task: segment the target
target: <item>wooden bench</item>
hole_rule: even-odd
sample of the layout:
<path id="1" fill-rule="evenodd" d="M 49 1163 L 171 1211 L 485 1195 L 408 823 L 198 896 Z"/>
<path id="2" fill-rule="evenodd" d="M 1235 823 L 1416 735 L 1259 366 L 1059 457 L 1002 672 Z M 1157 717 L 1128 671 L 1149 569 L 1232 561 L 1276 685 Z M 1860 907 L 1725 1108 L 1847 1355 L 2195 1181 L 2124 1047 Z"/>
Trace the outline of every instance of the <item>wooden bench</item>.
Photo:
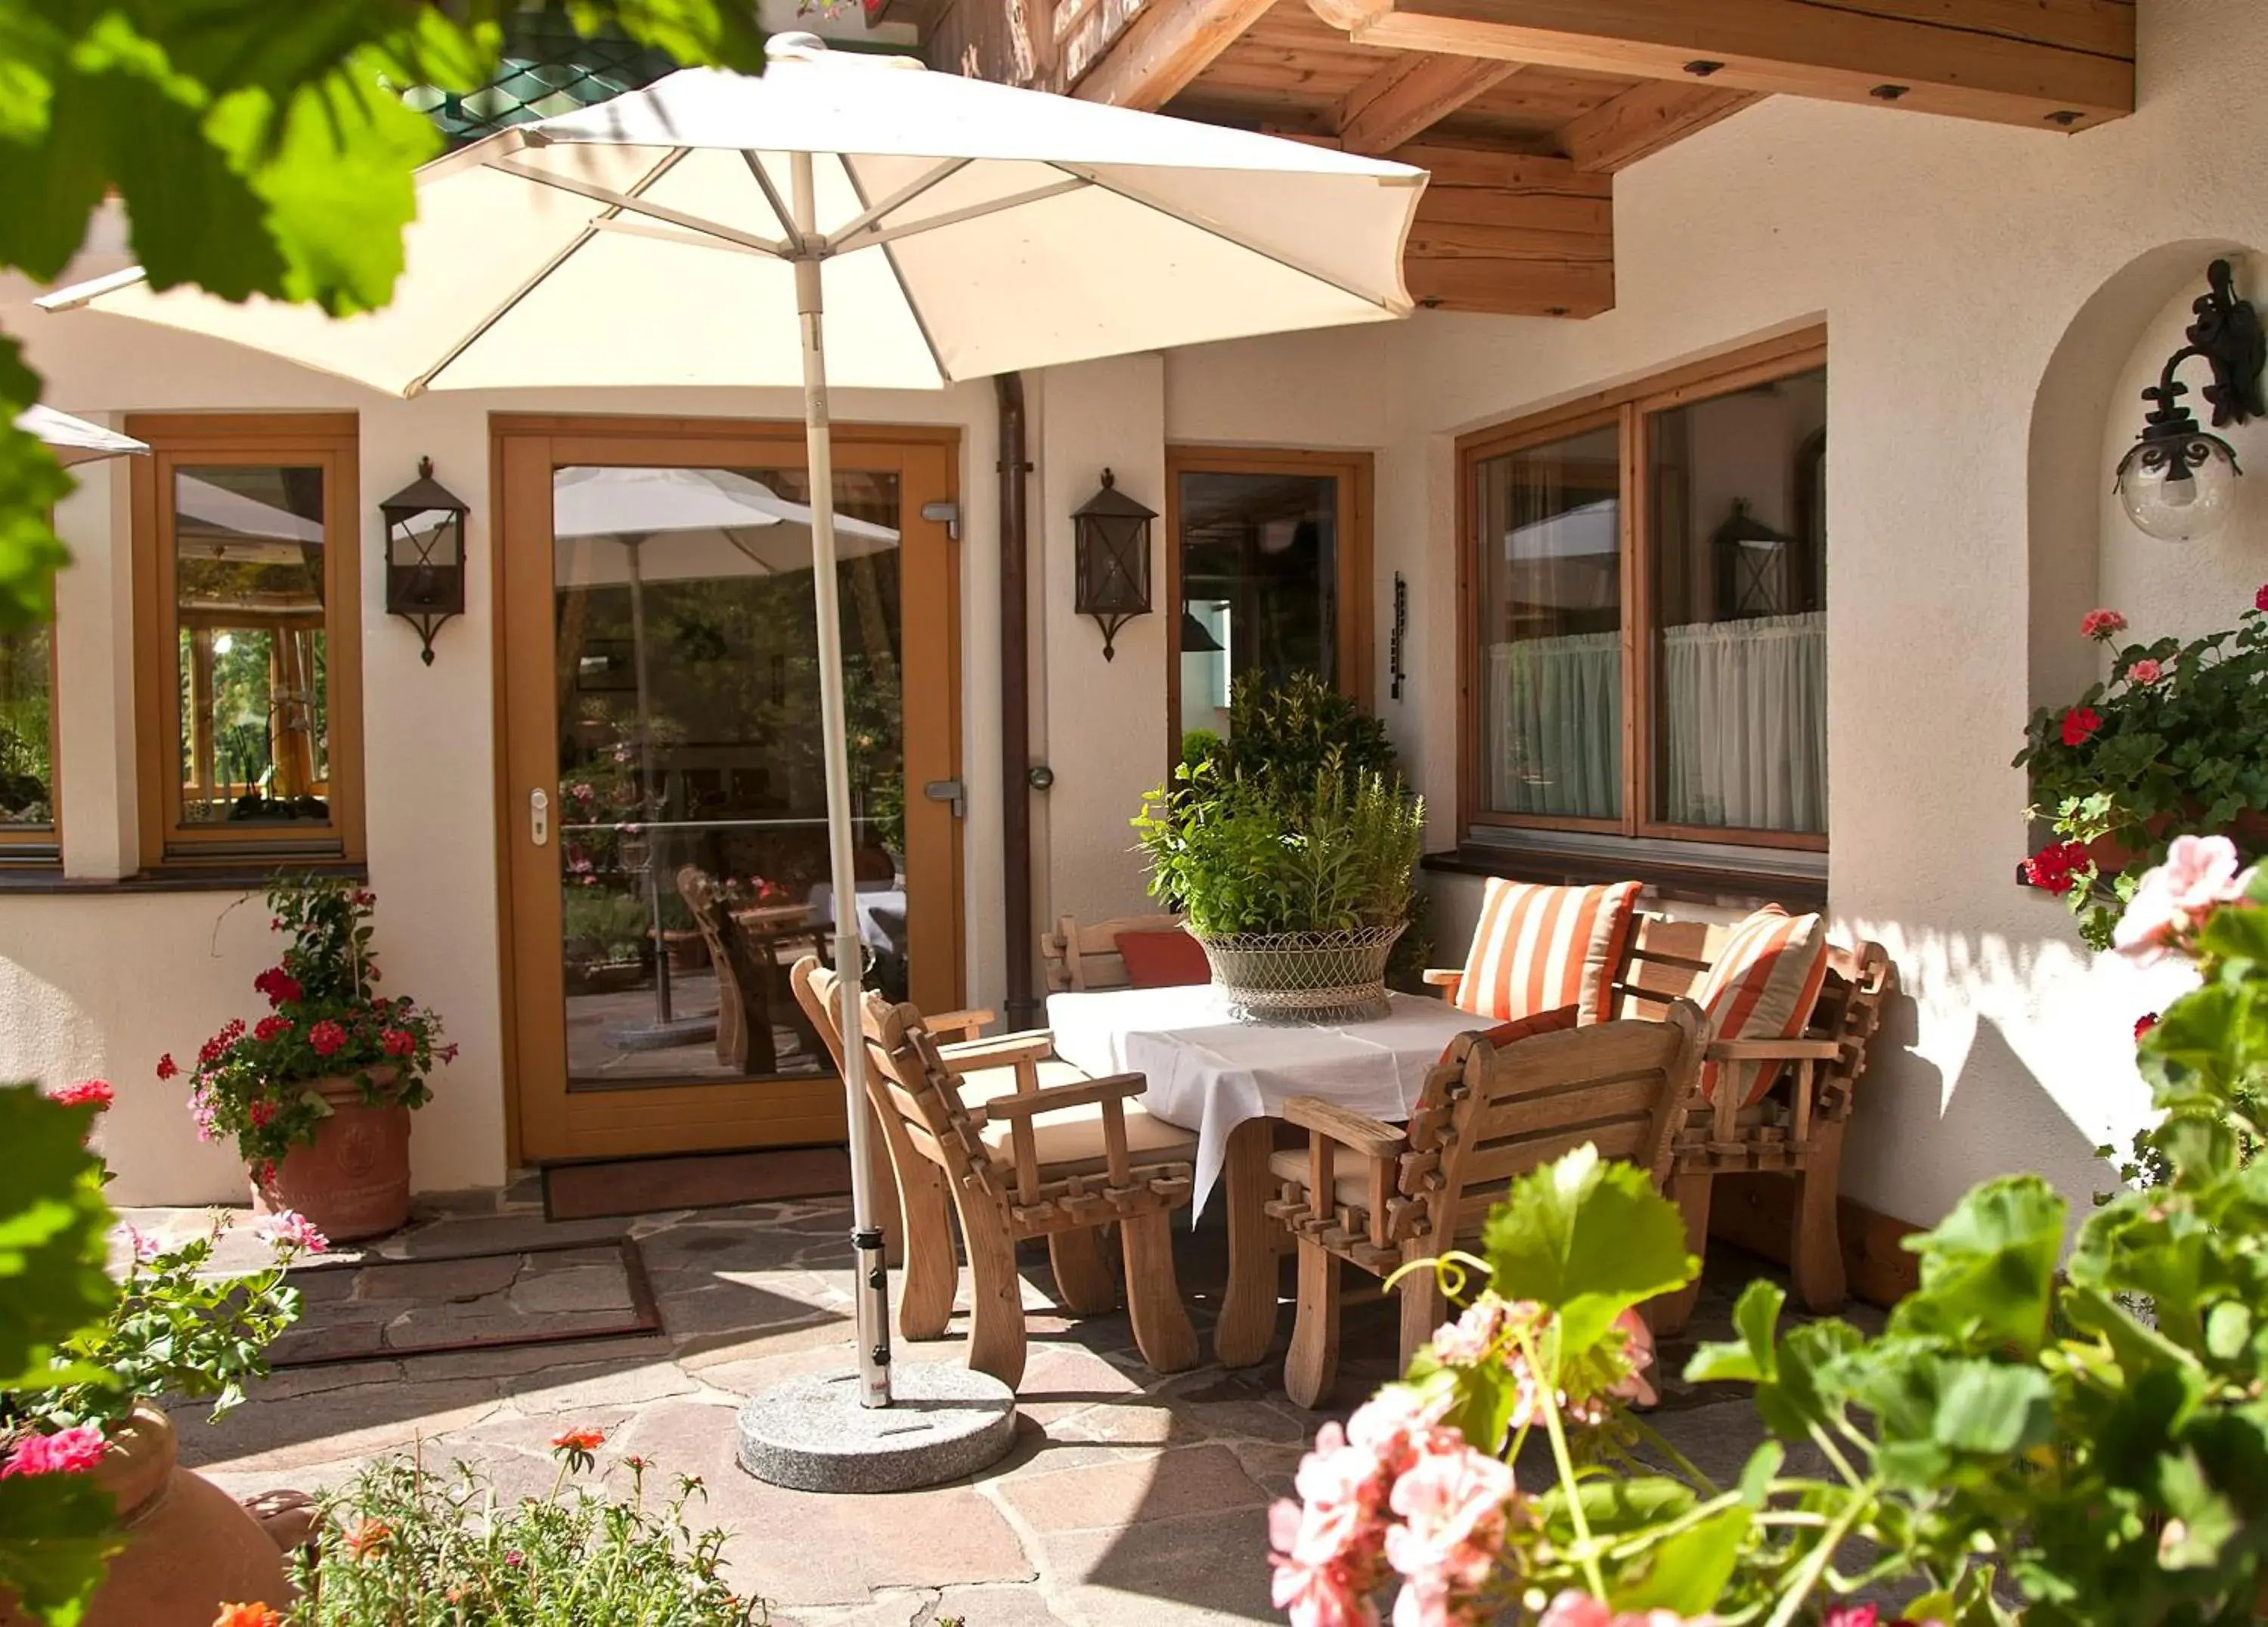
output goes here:
<path id="1" fill-rule="evenodd" d="M 1084 925 L 1071 915 L 1061 917 L 1056 928 L 1041 934 L 1040 944 L 1047 992 L 1108 990 L 1127 987 L 1130 983 L 1116 943 L 1121 932 L 1156 932 L 1181 929 L 1185 917 L 1172 913 L 1112 918 Z"/>
<path id="2" fill-rule="evenodd" d="M 1780 1077 L 1764 1101 L 1743 1108 L 1734 1090 L 1722 1091 L 1719 1102 L 1690 1101 L 1672 1138 L 1673 1170 L 1668 1189 L 1685 1217 L 1690 1248 L 1703 1254 L 1708 1233 L 1712 1184 L 1719 1174 L 1764 1172 L 1787 1175 L 1797 1189 L 1788 1263 L 1797 1297 L 1808 1309 L 1824 1314 L 1841 1308 L 1848 1294 L 1836 1210 L 1845 1129 L 1885 1000 L 1896 987 L 1896 972 L 1881 944 L 1863 940 L 1854 947 L 1830 943 L 1828 975 L 1801 1038 L 1790 1041 L 1712 1042 L 1705 1055 L 1707 1061 L 1780 1064 Z M 1674 999 L 1692 998 L 1730 933 L 1730 925 L 1668 918 L 1643 910 L 1637 913 L 1628 947 L 1613 976 L 1611 1013 L 1617 1018 L 1660 1018 Z M 1683 1329 L 1697 1294 L 1698 1284 L 1649 1309 L 1649 1320 L 1660 1333 Z M 1427 971 L 1425 978 L 1454 1004 L 1462 971 Z"/>

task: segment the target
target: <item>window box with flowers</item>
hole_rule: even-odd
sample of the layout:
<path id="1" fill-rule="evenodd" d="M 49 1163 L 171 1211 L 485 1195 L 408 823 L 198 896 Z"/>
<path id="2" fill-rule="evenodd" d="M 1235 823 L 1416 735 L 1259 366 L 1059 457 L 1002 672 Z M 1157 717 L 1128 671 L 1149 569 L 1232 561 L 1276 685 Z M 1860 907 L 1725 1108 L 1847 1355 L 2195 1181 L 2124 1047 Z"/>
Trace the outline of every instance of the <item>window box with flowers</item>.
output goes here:
<path id="1" fill-rule="evenodd" d="M 2109 948 L 2115 924 L 2145 871 L 2164 860 L 2180 836 L 2227 835 L 2247 861 L 2268 852 L 2268 585 L 2234 628 L 2186 642 L 2168 636 L 2146 644 L 2121 644 L 2128 621 L 2114 609 L 2094 610 L 2080 622 L 2080 634 L 2114 650 L 2110 675 L 2069 704 L 2036 711 L 2015 764 L 2030 771 L 2034 800 L 2029 817 L 2051 823 L 2054 838 L 2026 862 L 2026 879 L 2066 900 L 2089 946 Z"/>
<path id="2" fill-rule="evenodd" d="M 409 1115 L 431 1098 L 427 1077 L 435 1063 L 453 1060 L 456 1047 L 441 1043 L 440 1019 L 407 997 L 379 997 L 379 972 L 371 944 L 374 895 L 342 880 L 311 878 L 282 880 L 269 893 L 272 927 L 289 939 L 281 961 L 254 980 L 272 1010 L 253 1024 L 234 1020 L 204 1044 L 192 1073 L 190 1108 L 204 1139 L 232 1135 L 250 1172 L 255 1206 L 264 1211 L 297 1211 L 335 1240 L 379 1236 L 401 1226 L 408 1214 Z M 180 1070 L 170 1053 L 158 1065 L 159 1079 L 175 1078 Z"/>

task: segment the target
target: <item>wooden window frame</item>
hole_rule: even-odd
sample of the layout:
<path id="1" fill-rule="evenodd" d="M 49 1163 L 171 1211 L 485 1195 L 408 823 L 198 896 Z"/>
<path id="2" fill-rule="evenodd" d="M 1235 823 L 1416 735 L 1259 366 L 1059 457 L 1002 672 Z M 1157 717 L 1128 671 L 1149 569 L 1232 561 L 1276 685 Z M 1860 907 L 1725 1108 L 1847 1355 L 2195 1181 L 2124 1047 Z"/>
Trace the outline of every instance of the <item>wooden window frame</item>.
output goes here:
<path id="1" fill-rule="evenodd" d="M 1167 619 L 1167 665 L 1166 722 L 1169 763 L 1180 762 L 1183 731 L 1181 725 L 1181 627 L 1182 579 L 1181 480 L 1186 473 L 1284 475 L 1336 478 L 1339 483 L 1336 641 L 1342 662 L 1335 687 L 1370 711 L 1373 703 L 1373 571 L 1374 460 L 1369 452 L 1182 445 L 1167 445 L 1166 460 L 1164 610 Z"/>
<path id="2" fill-rule="evenodd" d="M 48 648 L 49 723 L 48 727 L 50 820 L 45 826 L 0 827 L 0 866 L 12 870 L 45 871 L 60 869 L 62 859 L 62 766 L 59 723 L 60 642 L 59 617 L 53 617 L 46 623 Z"/>
<path id="3" fill-rule="evenodd" d="M 150 444 L 151 452 L 134 461 L 132 501 L 134 671 L 139 848 L 144 871 L 204 865 L 362 860 L 364 856 L 360 625 L 362 540 L 357 414 L 313 412 L 284 414 L 169 414 L 129 416 L 124 431 Z M 173 507 L 165 496 L 180 465 L 313 465 L 324 469 L 324 624 L 328 674 L 327 763 L 330 820 L 320 830 L 277 826 L 188 825 L 182 819 Z"/>
<path id="4" fill-rule="evenodd" d="M 1456 439 L 1458 779 L 1461 831 L 1482 828 L 1587 832 L 1642 839 L 1814 851 L 1828 850 L 1828 834 L 1680 825 L 1654 818 L 1653 812 L 1661 743 L 1654 730 L 1656 613 L 1646 460 L 1649 423 L 1662 412 L 1827 366 L 1827 329 L 1817 325 L 1476 431 Z M 1595 819 L 1498 813 L 1484 807 L 1482 793 L 1483 721 L 1476 688 L 1482 610 L 1478 574 L 1479 469 L 1482 462 L 1610 426 L 1616 428 L 1620 449 L 1621 658 L 1623 690 L 1622 811 L 1618 818 Z"/>

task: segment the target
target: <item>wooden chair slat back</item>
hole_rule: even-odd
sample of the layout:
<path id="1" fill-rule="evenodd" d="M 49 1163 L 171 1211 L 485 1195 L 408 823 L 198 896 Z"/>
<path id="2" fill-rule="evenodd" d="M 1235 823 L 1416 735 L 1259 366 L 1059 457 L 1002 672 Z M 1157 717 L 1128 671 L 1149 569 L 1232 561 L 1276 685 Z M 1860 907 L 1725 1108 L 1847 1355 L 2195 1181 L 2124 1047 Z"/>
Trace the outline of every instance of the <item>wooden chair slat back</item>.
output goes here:
<path id="1" fill-rule="evenodd" d="M 1111 918 L 1085 925 L 1068 914 L 1060 918 L 1056 928 L 1041 934 L 1041 947 L 1048 992 L 1088 991 L 1128 987 L 1130 981 L 1116 940 L 1121 931 L 1161 931 L 1180 929 L 1186 917 L 1170 913 Z"/>
<path id="2" fill-rule="evenodd" d="M 1613 978 L 1611 1008 L 1616 1017 L 1660 1020 L 1673 998 L 1693 998 L 1702 979 L 1722 948 L 1730 929 L 1712 923 L 1671 920 L 1640 910 L 1635 915 L 1629 944 Z"/>
<path id="3" fill-rule="evenodd" d="M 867 1064 L 866 1094 L 892 1145 L 894 1156 L 909 1150 L 943 1167 L 955 1181 L 979 1174 L 988 1164 L 955 1086 L 915 1006 L 895 1005 L 873 990 L 865 990 L 861 1003 Z M 840 985 L 837 973 L 807 954 L 791 971 L 791 987 L 840 1068 L 844 1039 L 836 1018 Z"/>
<path id="4" fill-rule="evenodd" d="M 1458 1075 L 1438 1096 L 1447 1111 L 1414 1117 L 1401 1182 L 1404 1199 L 1419 1205 L 1414 1237 L 1405 1245 L 1414 1258 L 1469 1241 L 1511 1181 L 1585 1143 L 1646 1170 L 1659 1185 L 1670 1173 L 1672 1134 L 1697 1085 L 1705 1026 L 1698 1008 L 1683 999 L 1671 1003 L 1659 1020 L 1624 1020 L 1533 1036 L 1498 1050 L 1476 1034 L 1459 1037 L 1445 1061 Z"/>

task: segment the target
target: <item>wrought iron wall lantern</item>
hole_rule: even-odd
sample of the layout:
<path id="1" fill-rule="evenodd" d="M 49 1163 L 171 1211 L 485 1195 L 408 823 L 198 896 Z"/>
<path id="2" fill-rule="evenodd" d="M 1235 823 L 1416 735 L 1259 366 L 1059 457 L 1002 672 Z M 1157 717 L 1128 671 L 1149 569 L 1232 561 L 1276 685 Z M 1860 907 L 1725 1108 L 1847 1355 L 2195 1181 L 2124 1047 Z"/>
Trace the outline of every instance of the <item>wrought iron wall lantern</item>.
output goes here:
<path id="1" fill-rule="evenodd" d="M 2118 465 L 2114 486 L 2129 519 L 2146 534 L 2162 540 L 2187 542 L 2211 534 L 2226 521 L 2240 469 L 2232 447 L 2220 436 L 2204 431 L 2181 399 L 2189 390 L 2176 376 L 2182 364 L 2194 357 L 2205 359 L 2213 377 L 2202 389 L 2215 429 L 2268 414 L 2262 394 L 2262 374 L 2268 350 L 2259 317 L 2250 303 L 2234 295 L 2230 262 L 2220 258 L 2208 267 L 2208 291 L 2192 303 L 2195 320 L 2184 333 L 2187 342 L 2166 361 L 2159 384 L 2140 393 L 2153 406 L 2138 440 Z"/>
<path id="2" fill-rule="evenodd" d="M 465 603 L 465 522 L 468 506 L 433 479 L 431 459 L 420 458 L 417 479 L 379 505 L 387 527 L 386 610 L 409 622 L 422 637 L 422 661 L 430 666 L 433 660 L 432 641 L 442 622 L 463 613 Z"/>
<path id="3" fill-rule="evenodd" d="M 1116 490 L 1112 471 L 1104 469 L 1099 491 L 1074 512 L 1075 614 L 1094 616 L 1103 633 L 1105 660 L 1115 659 L 1115 636 L 1130 619 L 1151 611 L 1151 525 L 1156 512 Z"/>

